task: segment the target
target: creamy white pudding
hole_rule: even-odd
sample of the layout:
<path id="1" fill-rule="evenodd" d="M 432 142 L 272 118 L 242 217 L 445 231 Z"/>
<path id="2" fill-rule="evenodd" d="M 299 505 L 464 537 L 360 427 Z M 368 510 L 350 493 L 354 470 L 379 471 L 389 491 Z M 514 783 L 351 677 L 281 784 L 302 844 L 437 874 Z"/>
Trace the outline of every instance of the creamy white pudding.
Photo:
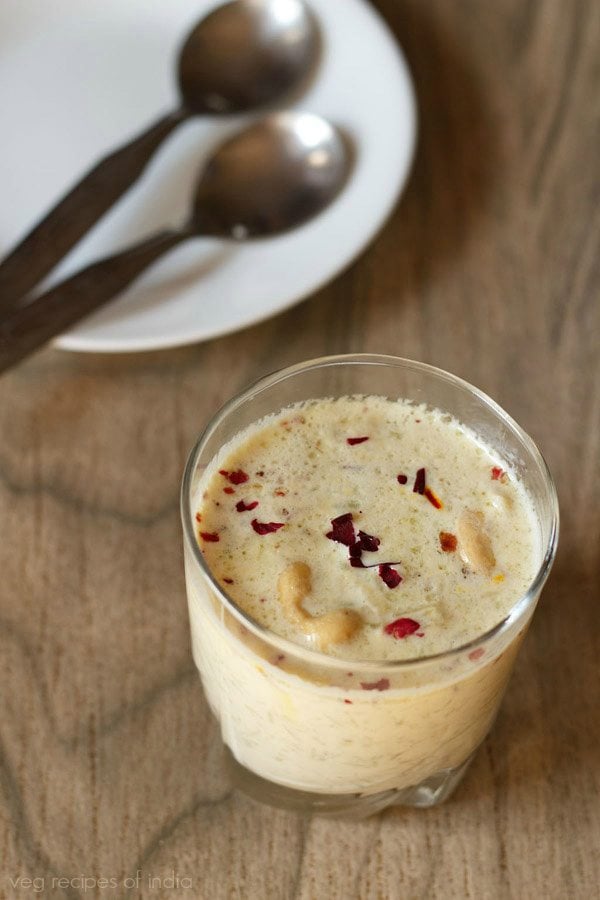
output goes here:
<path id="1" fill-rule="evenodd" d="M 239 763 L 262 777 L 291 788 L 321 793 L 369 793 L 412 785 L 465 761 L 487 733 L 502 695 L 526 621 L 522 619 L 493 639 L 477 641 L 504 619 L 530 585 L 541 562 L 540 530 L 529 496 L 508 463 L 457 420 L 435 409 L 377 397 L 347 397 L 308 401 L 256 422 L 229 442 L 198 476 L 192 505 L 199 546 L 213 579 L 258 628 L 227 610 L 186 551 L 186 569 L 194 654 L 212 710 L 220 721 L 224 739 Z"/>

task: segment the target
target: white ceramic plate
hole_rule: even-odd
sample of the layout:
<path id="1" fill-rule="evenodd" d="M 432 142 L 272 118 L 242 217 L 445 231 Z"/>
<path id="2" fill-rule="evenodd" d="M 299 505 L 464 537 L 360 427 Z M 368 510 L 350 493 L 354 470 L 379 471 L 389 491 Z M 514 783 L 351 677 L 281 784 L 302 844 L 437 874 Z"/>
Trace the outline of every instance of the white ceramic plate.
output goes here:
<path id="1" fill-rule="evenodd" d="M 415 142 L 415 105 L 409 73 L 400 51 L 383 21 L 365 0 L 310 0 L 323 32 L 324 54 L 316 80 L 295 106 L 323 115 L 345 129 L 356 143 L 357 157 L 353 176 L 341 197 L 316 220 L 285 236 L 242 246 L 209 240 L 191 240 L 154 265 L 125 294 L 56 340 L 59 347 L 70 350 L 119 352 L 164 348 L 200 341 L 247 326 L 283 310 L 318 289 L 348 265 L 374 236 L 392 209 L 407 178 Z M 46 209 L 102 155 L 146 127 L 155 118 L 178 104 L 173 61 L 185 32 L 220 0 L 84 0 L 2 0 L 0 7 L 0 197 L 0 255 L 4 255 Z M 212 147 L 247 121 L 248 116 L 232 119 L 200 118 L 182 125 L 156 155 L 142 179 L 68 256 L 48 284 L 161 228 L 183 222 L 201 165 Z"/>

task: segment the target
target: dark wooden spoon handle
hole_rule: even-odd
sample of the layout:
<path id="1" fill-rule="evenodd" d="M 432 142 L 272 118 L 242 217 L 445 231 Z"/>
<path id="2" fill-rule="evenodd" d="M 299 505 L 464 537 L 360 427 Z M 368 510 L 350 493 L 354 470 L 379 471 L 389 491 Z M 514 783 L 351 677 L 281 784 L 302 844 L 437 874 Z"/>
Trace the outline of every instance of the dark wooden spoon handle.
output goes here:
<path id="1" fill-rule="evenodd" d="M 140 176 L 153 154 L 162 142 L 187 116 L 186 112 L 178 111 L 163 117 L 131 141 L 104 158 L 89 171 L 27 235 L 0 264 L 0 312 L 14 308 L 40 282 Z"/>
<path id="2" fill-rule="evenodd" d="M 25 305 L 11 311 L 0 323 L 0 372 L 6 370 L 70 326 L 122 292 L 148 267 L 161 256 L 175 246 L 190 237 L 191 232 L 185 231 L 164 230 L 122 252 L 94 263 L 75 274 Z"/>

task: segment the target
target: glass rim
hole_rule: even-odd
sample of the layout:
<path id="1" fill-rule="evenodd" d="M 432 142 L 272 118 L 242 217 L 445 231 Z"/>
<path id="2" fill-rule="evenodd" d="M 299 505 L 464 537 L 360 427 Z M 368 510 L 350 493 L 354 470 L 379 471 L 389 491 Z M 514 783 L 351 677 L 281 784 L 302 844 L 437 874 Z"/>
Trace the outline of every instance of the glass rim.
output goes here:
<path id="1" fill-rule="evenodd" d="M 465 380 L 442 369 L 422 362 L 389 355 L 364 353 L 330 355 L 304 361 L 272 372 L 257 379 L 222 405 L 206 424 L 188 455 L 181 484 L 180 507 L 184 538 L 202 574 L 226 609 L 259 637 L 310 663 L 345 669 L 351 663 L 354 668 L 363 671 L 414 668 L 458 656 L 502 635 L 521 619 L 537 599 L 549 574 L 556 554 L 559 531 L 559 508 L 556 487 L 545 459 L 533 440 L 504 409 L 485 393 Z M 305 371 L 338 365 L 369 365 L 408 369 L 433 375 L 457 388 L 472 394 L 506 424 L 537 463 L 543 476 L 550 501 L 550 532 L 539 567 L 528 588 L 515 602 L 506 616 L 490 629 L 467 642 L 434 654 L 400 659 L 352 659 L 330 655 L 316 649 L 305 647 L 279 635 L 255 619 L 240 606 L 218 583 L 200 550 L 195 531 L 193 515 L 190 509 L 191 488 L 201 451 L 219 424 L 243 404 L 267 388 Z"/>

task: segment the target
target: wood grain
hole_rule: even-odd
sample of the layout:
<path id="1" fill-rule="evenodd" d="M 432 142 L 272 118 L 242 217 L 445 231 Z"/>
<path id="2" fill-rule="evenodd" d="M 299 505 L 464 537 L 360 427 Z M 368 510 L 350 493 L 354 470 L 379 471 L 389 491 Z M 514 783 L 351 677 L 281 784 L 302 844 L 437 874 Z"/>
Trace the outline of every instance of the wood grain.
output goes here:
<path id="1" fill-rule="evenodd" d="M 362 259 L 326 289 L 281 317 L 230 337 L 175 352 L 110 358 L 43 352 L 0 380 L 0 897 L 32 897 L 35 887 L 13 887 L 10 878 L 44 879 L 43 896 L 78 898 L 114 896 L 258 900 L 589 898 L 600 896 L 600 714 L 599 641 L 600 451 L 600 249 L 598 140 L 600 133 L 600 5 L 592 0 L 379 0 L 378 6 L 404 45 L 416 79 L 421 119 L 418 155 L 408 190 L 391 221 Z M 456 372 L 494 396 L 539 442 L 556 477 L 562 506 L 562 536 L 558 560 L 515 672 L 500 718 L 461 788 L 447 805 L 427 812 L 394 810 L 360 823 L 328 822 L 260 807 L 232 792 L 223 764 L 220 742 L 191 663 L 180 551 L 178 486 L 186 452 L 208 415 L 246 382 L 273 368 L 326 353 L 358 350 L 384 352 L 421 359 Z M 80 877 L 118 879 L 120 888 L 83 888 Z M 140 869 L 140 886 L 128 890 L 122 883 Z M 171 871 L 194 886 L 168 887 Z M 163 879 L 161 888 L 148 885 L 148 876 Z"/>

